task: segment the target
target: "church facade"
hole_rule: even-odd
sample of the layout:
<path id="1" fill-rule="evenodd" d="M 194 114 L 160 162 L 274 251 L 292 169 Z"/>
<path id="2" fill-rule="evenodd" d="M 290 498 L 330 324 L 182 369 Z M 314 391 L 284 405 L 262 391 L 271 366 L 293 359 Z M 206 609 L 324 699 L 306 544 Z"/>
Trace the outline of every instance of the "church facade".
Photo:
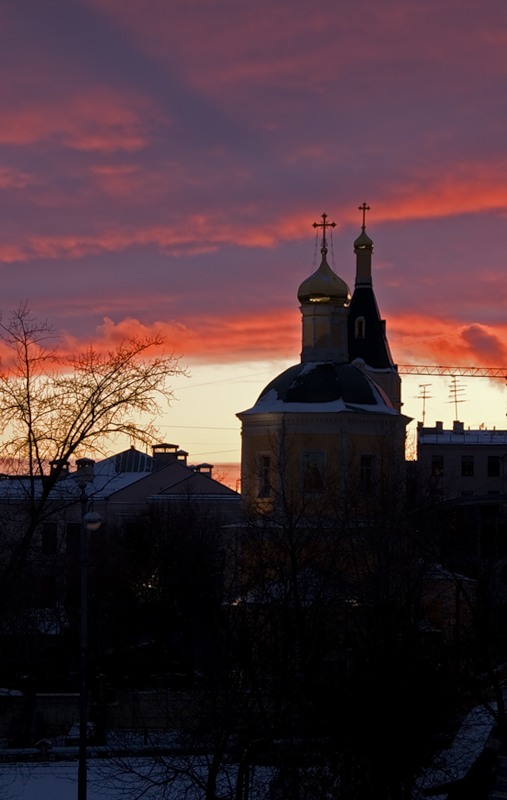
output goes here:
<path id="1" fill-rule="evenodd" d="M 360 235 L 353 244 L 356 257 L 356 282 L 352 298 L 347 283 L 332 270 L 328 263 L 327 233 L 335 226 L 324 213 L 314 227 L 322 230 L 320 266 L 299 287 L 297 294 L 302 321 L 302 345 L 300 361 L 273 379 L 261 393 L 252 407 L 238 414 L 242 427 L 242 496 L 249 506 L 270 514 L 289 502 L 302 504 L 311 512 L 329 510 L 343 512 L 353 506 L 355 513 L 363 514 L 405 483 L 405 432 L 409 419 L 401 413 L 401 382 L 388 345 L 385 324 L 381 319 L 372 284 L 372 261 L 373 243 L 366 233 L 364 215 L 368 207 L 363 203 L 363 223 Z"/>

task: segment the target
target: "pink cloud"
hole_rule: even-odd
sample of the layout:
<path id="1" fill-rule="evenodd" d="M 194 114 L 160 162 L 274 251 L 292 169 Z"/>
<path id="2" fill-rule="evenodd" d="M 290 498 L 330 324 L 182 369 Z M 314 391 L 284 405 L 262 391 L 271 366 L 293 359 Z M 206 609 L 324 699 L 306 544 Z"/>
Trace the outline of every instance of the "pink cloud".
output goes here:
<path id="1" fill-rule="evenodd" d="M 75 150 L 91 152 L 110 153 L 117 151 L 135 152 L 145 147 L 152 138 L 145 119 L 153 112 L 145 99 L 132 93 L 127 96 L 103 87 L 88 87 L 75 93 L 54 99 L 26 101 L 24 105 L 12 105 L 0 116 L 0 144 L 24 146 L 46 141 L 53 141 Z"/>
<path id="2" fill-rule="evenodd" d="M 314 208 L 289 208 L 282 212 L 266 213 L 266 208 L 252 203 L 245 209 L 236 210 L 233 215 L 227 199 L 213 208 L 203 206 L 202 210 L 187 213 L 183 206 L 179 212 L 173 205 L 163 170 L 142 169 L 138 164 L 116 165 L 106 163 L 92 165 L 89 169 L 94 184 L 87 184 L 79 194 L 66 199 L 54 186 L 28 196 L 27 202 L 46 207 L 94 206 L 93 211 L 86 218 L 86 229 L 72 232 L 72 225 L 66 224 L 66 232 L 32 233 L 25 222 L 25 232 L 0 242 L 0 260 L 8 263 L 36 258 L 74 259 L 103 252 L 120 252 L 133 245 L 157 247 L 162 252 L 178 256 L 212 252 L 225 245 L 234 244 L 238 246 L 267 249 L 285 241 L 299 241 L 309 237 L 311 222 L 319 217 Z M 507 212 L 507 163 L 503 171 L 496 165 L 472 164 L 467 168 L 461 165 L 450 167 L 444 176 L 436 171 L 423 182 L 391 186 L 388 194 L 375 204 L 375 223 L 433 218 L 466 213 L 482 213 L 492 209 Z M 167 224 L 156 224 L 139 216 L 134 222 L 122 222 L 120 211 L 126 207 L 142 207 L 157 200 L 157 212 L 165 202 L 171 207 Z M 356 204 L 348 202 L 337 207 L 333 216 L 339 228 L 359 224 Z M 32 179 L 27 173 L 18 173 L 6 168 L 0 171 L 0 181 L 24 189 Z M 114 209 L 109 208 L 111 197 L 115 200 Z"/>
<path id="3" fill-rule="evenodd" d="M 449 163 L 444 171 L 439 164 L 429 169 L 415 168 L 411 177 L 406 178 L 406 182 L 391 187 L 383 201 L 375 210 L 377 221 L 424 219 L 468 213 L 479 213 L 492 210 L 503 210 L 507 212 L 507 158 L 500 162 L 487 160 L 485 156 L 482 160 L 471 160 L 464 163 Z"/>
<path id="4" fill-rule="evenodd" d="M 251 104 L 253 87 L 261 85 L 281 89 L 308 90 L 320 95 L 343 77 L 354 91 L 355 84 L 349 77 L 368 73 L 371 82 L 390 80 L 391 85 L 404 83 L 408 71 L 398 64 L 425 63 L 430 74 L 445 67 L 449 84 L 454 87 L 470 61 L 470 53 L 479 54 L 482 74 L 495 73 L 504 51 L 505 38 L 498 34 L 493 15 L 485 15 L 469 2 L 458 16 L 454 9 L 441 4 L 380 5 L 373 0 L 363 0 L 360 5 L 338 6 L 334 0 L 323 0 L 317 7 L 298 0 L 289 4 L 259 0 L 255 3 L 218 3 L 213 0 L 197 0 L 191 4 L 161 0 L 142 0 L 128 4 L 119 0 L 86 0 L 89 4 L 106 16 L 113 25 L 123 28 L 139 48 L 170 68 L 176 61 L 190 85 L 217 97 L 237 86 L 239 100 L 245 99 L 245 87 Z M 413 89 L 428 87 L 427 74 L 422 70 L 412 83 Z M 192 57 L 188 58 L 188 42 L 192 44 Z"/>
<path id="5" fill-rule="evenodd" d="M 33 175 L 29 174 L 28 172 L 20 171 L 8 166 L 0 166 L 0 189 L 4 190 L 9 189 L 23 189 L 35 185 L 36 181 Z"/>

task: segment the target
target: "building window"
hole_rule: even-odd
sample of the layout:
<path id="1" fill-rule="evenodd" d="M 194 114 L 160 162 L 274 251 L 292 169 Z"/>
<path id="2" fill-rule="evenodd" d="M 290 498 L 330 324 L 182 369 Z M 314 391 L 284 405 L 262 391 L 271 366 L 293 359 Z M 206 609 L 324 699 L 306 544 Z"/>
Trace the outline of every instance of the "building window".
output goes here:
<path id="1" fill-rule="evenodd" d="M 42 555 L 56 555 L 57 551 L 57 522 L 47 522 L 42 524 L 41 541 L 41 551 Z"/>
<path id="2" fill-rule="evenodd" d="M 365 317 L 358 317 L 355 321 L 355 339 L 365 339 Z"/>
<path id="3" fill-rule="evenodd" d="M 271 458 L 267 455 L 260 455 L 258 459 L 258 497 L 263 498 L 271 497 Z"/>
<path id="4" fill-rule="evenodd" d="M 318 492 L 323 490 L 324 486 L 325 454 L 321 452 L 303 452 L 302 457 L 303 483 L 304 490 L 308 492 Z"/>
<path id="5" fill-rule="evenodd" d="M 500 456 L 495 455 L 493 456 L 488 456 L 487 463 L 487 473 L 488 477 L 500 477 Z"/>
<path id="6" fill-rule="evenodd" d="M 67 523 L 66 528 L 66 552 L 68 556 L 75 557 L 79 555 L 80 551 L 81 523 Z"/>
<path id="7" fill-rule="evenodd" d="M 442 455 L 433 455 L 431 459 L 431 475 L 434 477 L 441 477 L 444 473 L 444 460 Z"/>
<path id="8" fill-rule="evenodd" d="M 461 460 L 461 473 L 462 477 L 473 477 L 474 473 L 474 459 L 472 455 L 462 455 Z"/>
<path id="9" fill-rule="evenodd" d="M 375 493 L 375 487 L 376 458 L 374 455 L 362 454 L 360 460 L 360 489 L 363 494 L 371 495 Z"/>
<path id="10" fill-rule="evenodd" d="M 54 608 L 57 600 L 57 585 L 55 576 L 49 575 L 44 575 L 39 577 L 38 595 L 37 602 L 37 607 L 42 608 Z"/>

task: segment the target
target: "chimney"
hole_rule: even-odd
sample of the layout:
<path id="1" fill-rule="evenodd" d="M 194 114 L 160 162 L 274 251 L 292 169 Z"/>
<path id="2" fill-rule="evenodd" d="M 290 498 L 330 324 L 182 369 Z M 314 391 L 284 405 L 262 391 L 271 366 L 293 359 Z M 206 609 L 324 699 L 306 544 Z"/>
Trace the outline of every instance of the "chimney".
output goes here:
<path id="1" fill-rule="evenodd" d="M 55 459 L 50 462 L 50 476 L 53 477 L 57 476 L 57 479 L 60 480 L 66 478 L 69 474 L 69 462 L 65 460 L 61 459 Z"/>
<path id="2" fill-rule="evenodd" d="M 82 488 L 93 481 L 94 473 L 94 467 L 95 463 L 94 460 L 86 458 L 81 458 L 76 460 L 76 469 L 75 476 L 79 486 Z"/>
<path id="3" fill-rule="evenodd" d="M 187 466 L 187 462 L 188 452 L 180 449 L 177 453 L 177 461 L 184 464 L 184 466 Z"/>
<path id="4" fill-rule="evenodd" d="M 213 465 L 208 463 L 202 463 L 197 465 L 193 466 L 193 470 L 198 473 L 204 474 L 208 476 L 208 477 L 212 477 L 212 473 Z"/>
<path id="5" fill-rule="evenodd" d="M 464 423 L 461 421 L 455 421 L 457 420 L 453 421 L 453 431 L 456 432 L 463 432 L 464 430 Z"/>
<path id="6" fill-rule="evenodd" d="M 179 453 L 184 452 L 179 450 L 179 444 L 160 443 L 153 446 L 152 450 L 153 458 L 153 472 L 164 467 L 171 463 L 181 460 L 178 455 Z"/>

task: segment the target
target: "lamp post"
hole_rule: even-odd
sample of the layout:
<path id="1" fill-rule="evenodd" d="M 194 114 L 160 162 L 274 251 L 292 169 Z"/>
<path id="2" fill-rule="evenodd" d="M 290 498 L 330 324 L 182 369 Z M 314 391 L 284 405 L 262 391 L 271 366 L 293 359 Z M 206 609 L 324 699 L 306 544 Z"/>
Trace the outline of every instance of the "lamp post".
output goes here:
<path id="1" fill-rule="evenodd" d="M 79 669 L 79 747 L 78 770 L 78 800 L 86 800 L 87 794 L 87 749 L 88 727 L 87 702 L 87 678 L 88 610 L 88 532 L 96 530 L 100 527 L 102 520 L 99 514 L 88 510 L 88 497 L 86 489 L 93 479 L 93 471 L 94 463 L 91 459 L 83 459 L 77 460 L 77 484 L 80 489 L 81 519 L 80 534 L 80 646 Z"/>

